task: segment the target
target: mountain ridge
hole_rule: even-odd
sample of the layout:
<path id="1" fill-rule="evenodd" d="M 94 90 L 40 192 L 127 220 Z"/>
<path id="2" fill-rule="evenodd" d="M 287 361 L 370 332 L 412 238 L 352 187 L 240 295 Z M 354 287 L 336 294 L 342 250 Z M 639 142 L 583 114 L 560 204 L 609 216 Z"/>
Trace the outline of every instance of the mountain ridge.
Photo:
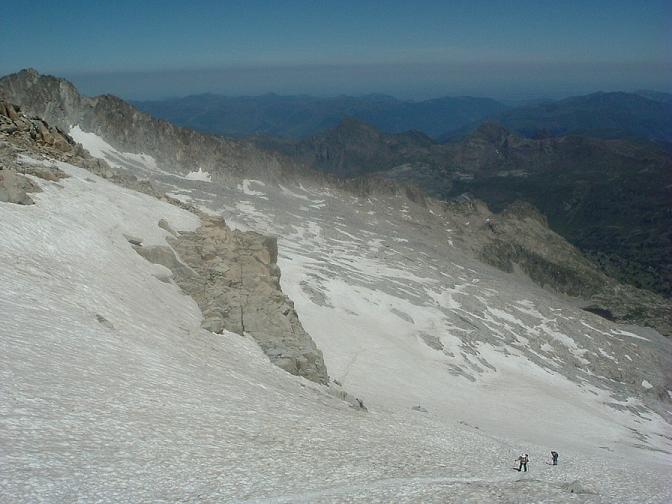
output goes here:
<path id="1" fill-rule="evenodd" d="M 466 125 L 505 109 L 505 105 L 493 99 L 467 96 L 444 97 L 421 101 L 411 101 L 401 100 L 388 95 L 372 94 L 357 96 L 344 95 L 323 98 L 306 95 L 287 95 L 268 94 L 257 96 L 231 97 L 209 93 L 204 95 L 194 95 L 173 99 L 131 102 L 139 109 L 182 126 L 220 135 L 242 137 L 250 135 L 269 135 L 294 138 L 306 137 L 336 125 L 345 117 L 350 116 L 375 125 L 382 130 L 392 133 L 398 133 L 413 129 L 421 130 L 430 136 L 437 136 L 449 130 L 457 130 Z"/>
<path id="2" fill-rule="evenodd" d="M 649 288 L 668 296 L 672 295 L 672 265 L 669 254 L 672 249 L 671 221 L 665 210 L 672 181 L 672 157 L 661 145 L 640 140 L 604 139 L 573 135 L 535 139 L 524 137 L 495 122 L 485 122 L 464 138 L 443 144 L 417 134 L 386 134 L 356 119 L 348 119 L 337 127 L 301 141 L 291 141 L 262 138 L 256 139 L 258 146 L 282 153 L 312 167 L 347 178 L 374 173 L 389 179 L 417 185 L 436 197 L 450 199 L 469 191 L 498 211 L 520 199 L 539 207 L 548 218 L 551 226 L 598 261 L 605 271 L 639 287 Z M 647 249 L 641 249 L 646 240 Z"/>
<path id="3" fill-rule="evenodd" d="M 494 117 L 506 127 L 529 137 L 559 136 L 571 134 L 580 134 L 608 138 L 641 138 L 652 141 L 672 141 L 672 102 L 653 99 L 651 93 L 647 96 L 639 93 L 615 92 L 597 92 L 591 94 L 566 98 L 533 106 L 513 108 Z"/>
<path id="4" fill-rule="evenodd" d="M 0 91 L 14 98 L 32 112 L 57 118 L 57 124 L 67 125 L 65 119 L 81 122 L 84 127 L 109 139 L 122 149 L 151 154 L 161 163 L 180 173 L 186 173 L 188 166 L 211 172 L 218 182 L 239 183 L 243 178 L 256 177 L 269 181 L 281 181 L 294 174 L 320 180 L 325 166 L 312 166 L 317 152 L 325 163 L 342 163 L 348 156 L 339 157 L 330 152 L 333 145 L 326 141 L 327 150 L 313 149 L 314 138 L 306 141 L 308 156 L 301 158 L 293 151 L 295 144 L 287 143 L 283 151 L 252 143 L 214 137 L 183 129 L 140 113 L 118 98 L 107 96 L 91 99 L 72 94 L 73 87 L 56 78 L 42 77 L 30 71 L 0 79 Z M 425 197 L 404 186 L 410 182 L 435 194 L 437 189 L 448 191 L 456 181 L 444 175 L 452 167 L 446 163 L 437 170 L 433 164 L 438 151 L 439 161 L 447 153 L 459 160 L 462 171 L 456 172 L 457 182 L 468 179 L 493 160 L 499 163 L 500 158 L 508 163 L 530 152 L 535 156 L 541 156 L 539 146 L 563 146 L 562 140 L 550 139 L 540 141 L 505 135 L 500 126 L 484 125 L 471 139 L 469 144 L 441 145 L 434 143 L 424 135 L 412 134 L 386 135 L 356 119 L 347 119 L 342 129 L 335 131 L 340 143 L 335 153 L 347 153 L 352 141 L 356 140 L 363 149 L 365 169 L 361 174 L 367 176 L 341 181 L 337 179 L 330 182 L 359 194 L 395 193 L 419 202 Z M 611 286 L 605 292 L 593 281 L 590 298 L 623 321 L 648 321 L 666 334 L 672 333 L 667 305 L 648 295 L 640 295 L 634 290 L 621 301 Z M 378 177 L 367 178 L 372 171 L 370 163 L 380 157 L 377 150 L 372 157 L 368 150 L 370 142 L 361 141 L 361 133 L 365 133 L 379 143 L 384 160 L 397 163 L 400 156 L 407 155 L 412 163 L 408 166 L 402 165 L 401 173 L 390 169 L 382 163 L 374 170 Z M 497 147 L 490 144 L 493 139 L 510 143 L 512 154 L 503 158 Z M 413 174 L 422 169 L 428 177 L 418 180 Z M 418 163 L 416 149 L 419 144 L 422 158 Z M 552 271 L 554 261 L 543 266 Z M 634 303 L 631 309 L 626 308 L 629 302 Z M 78 108 L 70 104 L 83 104 Z M 44 89 L 33 88 L 42 85 Z"/>
<path id="5" fill-rule="evenodd" d="M 257 170 L 278 175 L 282 170 L 281 162 L 256 148 L 248 142 L 200 134 L 192 130 L 180 128 L 166 121 L 156 119 L 136 109 L 118 97 L 111 95 L 103 95 L 91 98 L 81 96 L 70 82 L 56 77 L 39 74 L 36 70 L 29 69 L 0 78 L 0 91 L 7 101 L 22 105 L 26 111 L 44 118 L 51 123 L 67 130 L 76 125 L 103 136 L 115 147 L 127 151 L 144 151 L 149 147 L 158 160 L 178 170 L 186 158 L 203 169 L 213 171 L 214 166 L 225 166 L 224 172 L 232 174 L 240 173 L 244 168 L 249 171 Z"/>
<path id="6" fill-rule="evenodd" d="M 671 100 L 669 93 L 641 90 L 636 92 L 602 91 L 555 100 L 543 100 L 538 104 L 506 105 L 490 98 L 466 96 L 448 96 L 419 101 L 400 100 L 386 95 L 339 96 L 323 98 L 307 95 L 279 95 L 271 93 L 265 95 L 233 97 L 209 93 L 161 100 L 132 102 L 139 109 L 179 125 L 210 133 L 238 137 L 253 135 L 266 135 L 294 139 L 304 139 L 336 126 L 346 117 L 354 117 L 373 126 L 386 133 L 400 133 L 410 130 L 418 130 L 440 141 L 447 141 L 464 135 L 475 129 L 483 121 L 495 121 L 520 134 L 533 138 L 577 134 L 607 138 L 641 138 L 654 141 L 672 142 Z"/>

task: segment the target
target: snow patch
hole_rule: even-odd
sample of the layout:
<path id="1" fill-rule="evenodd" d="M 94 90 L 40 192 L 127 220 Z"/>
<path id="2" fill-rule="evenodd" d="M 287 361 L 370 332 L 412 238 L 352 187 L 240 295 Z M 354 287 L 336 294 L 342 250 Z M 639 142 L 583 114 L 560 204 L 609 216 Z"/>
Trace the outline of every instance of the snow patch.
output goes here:
<path id="1" fill-rule="evenodd" d="M 258 180 L 248 179 L 244 179 L 242 183 L 237 186 L 239 191 L 240 191 L 244 194 L 251 196 L 255 196 L 260 197 L 267 199 L 267 198 L 264 192 L 258 191 L 251 188 L 253 184 L 261 186 L 265 186 L 264 182 Z"/>
<path id="2" fill-rule="evenodd" d="M 200 166 L 197 171 L 192 171 L 188 173 L 188 174 L 184 176 L 185 179 L 195 181 L 212 182 L 211 175 L 207 171 L 203 171 Z"/>
<path id="3" fill-rule="evenodd" d="M 124 169 L 132 168 L 150 172 L 163 172 L 158 167 L 156 161 L 152 156 L 142 153 L 139 154 L 119 151 L 108 143 L 101 137 L 93 133 L 83 131 L 79 125 L 75 125 L 69 129 L 69 135 L 77 142 L 81 144 L 89 152 L 91 156 L 105 160 L 113 167 Z"/>

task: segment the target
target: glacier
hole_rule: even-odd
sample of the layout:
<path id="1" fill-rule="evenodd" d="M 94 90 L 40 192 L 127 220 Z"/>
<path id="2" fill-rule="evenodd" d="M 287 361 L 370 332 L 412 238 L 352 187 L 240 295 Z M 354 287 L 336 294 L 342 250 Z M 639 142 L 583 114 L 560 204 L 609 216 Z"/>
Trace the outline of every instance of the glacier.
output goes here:
<path id="1" fill-rule="evenodd" d="M 652 371 L 669 365 L 670 342 L 652 329 L 620 326 L 580 309 L 573 300 L 537 286 L 520 273 L 508 274 L 477 261 L 463 244 L 479 225 L 472 217 L 447 216 L 391 194 L 359 195 L 313 181 L 264 181 L 248 179 L 228 185 L 162 170 L 150 155 L 119 152 L 98 136 L 73 129 L 72 133 L 91 153 L 130 173 L 144 174 L 171 196 L 223 217 L 230 226 L 277 236 L 282 289 L 294 302 L 302 323 L 322 351 L 331 377 L 364 401 L 369 412 L 354 409 L 316 384 L 273 366 L 251 338 L 233 333 L 214 334 L 199 328 L 202 317 L 195 303 L 133 250 L 127 236 L 137 236 L 147 245 L 166 245 L 167 232 L 156 223 L 163 218 L 177 231 L 192 231 L 200 224 L 197 215 L 147 195 L 128 190 L 65 162 L 53 162 L 71 177 L 56 183 L 33 178 L 43 189 L 29 208 L 0 202 L 0 320 L 3 336 L 0 342 L 0 481 L 2 502 L 508 502 L 671 502 L 672 429 L 650 389 L 660 390 L 661 378 Z M 528 452 L 532 462 L 528 474 L 511 471 L 515 456 Z M 560 452 L 560 466 L 547 465 L 551 448 Z M 25 155 L 23 163 L 46 163 Z"/>

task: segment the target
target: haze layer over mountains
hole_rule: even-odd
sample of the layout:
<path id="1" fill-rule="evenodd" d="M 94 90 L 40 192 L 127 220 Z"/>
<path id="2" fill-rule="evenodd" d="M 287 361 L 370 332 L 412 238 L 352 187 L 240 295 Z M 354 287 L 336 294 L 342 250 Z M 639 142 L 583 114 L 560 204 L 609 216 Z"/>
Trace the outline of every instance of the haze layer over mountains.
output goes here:
<path id="1" fill-rule="evenodd" d="M 283 96 L 272 94 L 257 96 L 230 97 L 212 94 L 208 94 L 161 100 L 133 102 L 139 109 L 182 126 L 206 132 L 232 136 L 269 135 L 296 139 L 312 135 L 335 126 L 348 116 L 369 124 L 386 133 L 399 133 L 411 130 L 418 130 L 433 138 L 443 140 L 466 133 L 485 120 L 496 121 L 515 132 L 531 137 L 570 134 L 585 134 L 603 137 L 639 137 L 651 140 L 672 141 L 672 94 L 647 91 L 638 91 L 633 93 L 617 92 L 597 93 L 558 100 L 545 100 L 532 105 L 513 106 L 488 98 L 448 96 L 424 101 L 406 101 L 383 95 L 345 96 L 322 98 L 307 96 Z"/>

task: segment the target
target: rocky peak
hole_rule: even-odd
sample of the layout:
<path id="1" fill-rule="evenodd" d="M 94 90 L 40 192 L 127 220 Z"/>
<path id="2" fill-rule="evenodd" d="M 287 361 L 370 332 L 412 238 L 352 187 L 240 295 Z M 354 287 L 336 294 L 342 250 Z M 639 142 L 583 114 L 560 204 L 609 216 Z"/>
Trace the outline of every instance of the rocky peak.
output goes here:
<path id="1" fill-rule="evenodd" d="M 31 114 L 37 115 L 65 130 L 77 124 L 85 131 L 96 133 L 114 147 L 123 152 L 151 154 L 165 169 L 183 173 L 191 171 L 198 167 L 222 179 L 247 177 L 270 179 L 281 177 L 284 169 L 288 168 L 278 156 L 262 151 L 249 142 L 233 140 L 200 133 L 159 120 L 139 111 L 118 97 L 108 95 L 92 98 L 81 96 L 73 84 L 63 79 L 40 74 L 33 70 L 26 70 L 0 78 L 0 94 L 8 100 L 21 106 Z"/>
<path id="2" fill-rule="evenodd" d="M 32 76 L 36 78 L 40 75 L 38 71 L 35 69 L 31 67 L 30 67 L 17 72 L 20 74 L 24 74 L 28 76 Z"/>
<path id="3" fill-rule="evenodd" d="M 49 152 L 52 154 L 72 153 L 76 148 L 76 144 L 72 138 L 59 127 L 51 126 L 45 121 L 38 117 L 30 117 L 23 113 L 21 107 L 0 99 L 0 132 L 6 135 L 11 135 L 18 139 L 22 139 L 25 141 L 33 141 L 39 144 L 44 148 L 50 148 L 58 152 Z"/>
<path id="4" fill-rule="evenodd" d="M 46 166 L 23 165 L 16 157 L 21 154 L 43 155 L 54 159 L 69 160 L 80 155 L 80 149 L 68 135 L 58 128 L 50 126 L 40 118 L 26 116 L 19 107 L 0 99 L 0 201 L 22 205 L 31 205 L 35 203 L 28 193 L 41 192 L 40 186 L 25 175 L 30 175 L 50 181 L 55 181 L 66 176 L 57 166 Z"/>
<path id="5" fill-rule="evenodd" d="M 87 100 L 82 98 L 73 84 L 63 79 L 48 75 L 42 75 L 33 69 L 26 69 L 17 73 L 5 76 L 0 81 L 0 96 L 12 103 L 20 105 L 26 113 L 37 116 L 64 130 L 77 123 L 80 109 L 86 104 Z"/>

